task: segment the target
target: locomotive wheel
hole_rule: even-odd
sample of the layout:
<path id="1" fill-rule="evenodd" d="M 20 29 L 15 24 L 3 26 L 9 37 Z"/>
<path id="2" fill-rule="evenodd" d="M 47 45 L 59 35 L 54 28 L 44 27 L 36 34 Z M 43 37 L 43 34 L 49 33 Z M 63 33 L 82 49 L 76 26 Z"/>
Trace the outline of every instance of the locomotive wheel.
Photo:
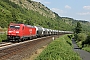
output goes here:
<path id="1" fill-rule="evenodd" d="M 32 37 L 28 38 L 31 40 L 32 40 Z"/>
<path id="2" fill-rule="evenodd" d="M 24 40 L 22 37 L 21 41 L 23 42 Z"/>
<path id="3" fill-rule="evenodd" d="M 20 41 L 20 39 L 18 39 L 18 44 Z"/>
<path id="4" fill-rule="evenodd" d="M 28 40 L 32 40 L 32 37 L 28 37 Z"/>

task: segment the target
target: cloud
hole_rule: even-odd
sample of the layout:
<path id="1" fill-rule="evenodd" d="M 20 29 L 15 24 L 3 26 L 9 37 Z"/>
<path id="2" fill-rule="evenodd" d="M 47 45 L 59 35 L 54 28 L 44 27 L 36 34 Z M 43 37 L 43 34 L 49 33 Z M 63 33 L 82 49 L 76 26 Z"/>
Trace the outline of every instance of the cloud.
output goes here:
<path id="1" fill-rule="evenodd" d="M 84 6 L 83 9 L 85 9 L 90 10 L 90 6 Z"/>
<path id="2" fill-rule="evenodd" d="M 72 8 L 68 5 L 66 5 L 65 8 L 70 9 Z"/>
<path id="3" fill-rule="evenodd" d="M 85 15 L 83 16 L 87 15 L 90 15 L 90 12 L 83 12 L 79 13 L 76 14 L 80 15 Z M 90 6 L 83 6 L 83 9 L 90 10 Z"/>
<path id="4" fill-rule="evenodd" d="M 57 8 L 54 8 L 50 9 L 60 15 L 64 13 L 66 13 L 62 10 Z"/>
<path id="5" fill-rule="evenodd" d="M 90 12 L 84 12 L 82 13 L 76 13 L 79 15 L 90 15 Z"/>

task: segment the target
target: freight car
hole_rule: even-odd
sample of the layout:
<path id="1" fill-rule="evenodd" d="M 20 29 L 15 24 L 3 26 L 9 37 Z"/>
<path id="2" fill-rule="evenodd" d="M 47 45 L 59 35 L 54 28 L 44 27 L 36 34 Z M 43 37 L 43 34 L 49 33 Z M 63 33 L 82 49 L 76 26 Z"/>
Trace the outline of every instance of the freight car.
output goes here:
<path id="1" fill-rule="evenodd" d="M 35 29 L 36 27 L 36 36 L 38 37 L 42 37 L 43 35 L 43 28 L 38 26 L 34 26 Z"/>

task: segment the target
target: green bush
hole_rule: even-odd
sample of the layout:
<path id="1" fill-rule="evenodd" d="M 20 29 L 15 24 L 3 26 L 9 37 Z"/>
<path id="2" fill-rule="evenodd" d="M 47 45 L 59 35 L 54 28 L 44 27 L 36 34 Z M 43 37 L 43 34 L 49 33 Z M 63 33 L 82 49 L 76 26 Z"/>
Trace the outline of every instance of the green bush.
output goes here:
<path id="1" fill-rule="evenodd" d="M 78 36 L 77 34 L 74 34 L 74 39 L 77 40 Z"/>
<path id="2" fill-rule="evenodd" d="M 87 37 L 85 33 L 81 33 L 77 34 L 77 42 L 83 41 L 82 42 L 86 40 L 86 36 Z"/>
<path id="3" fill-rule="evenodd" d="M 82 42 L 82 45 L 83 49 L 89 52 L 90 52 L 90 33 L 89 33 L 85 41 Z"/>
<path id="4" fill-rule="evenodd" d="M 89 44 L 90 46 L 90 34 L 89 34 L 86 39 L 83 43 L 85 44 Z"/>
<path id="5" fill-rule="evenodd" d="M 7 38 L 6 33 L 4 34 L 0 34 L 0 42 L 2 42 L 2 40 L 6 40 Z"/>
<path id="6" fill-rule="evenodd" d="M 79 33 L 77 34 L 76 35 L 76 39 L 77 45 L 81 48 L 84 41 L 86 40 L 87 36 L 85 33 Z"/>

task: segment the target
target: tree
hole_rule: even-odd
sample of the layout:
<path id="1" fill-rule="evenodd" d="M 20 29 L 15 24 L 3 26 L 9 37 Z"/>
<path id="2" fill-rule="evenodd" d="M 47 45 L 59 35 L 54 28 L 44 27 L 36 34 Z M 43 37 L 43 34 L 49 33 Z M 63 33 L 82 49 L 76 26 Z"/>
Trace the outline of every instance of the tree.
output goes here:
<path id="1" fill-rule="evenodd" d="M 86 40 L 82 42 L 82 49 L 86 43 L 87 44 L 90 45 L 90 32 L 89 34 L 86 39 Z"/>
<path id="2" fill-rule="evenodd" d="M 76 34 L 81 33 L 82 29 L 81 25 L 78 21 L 77 24 L 77 26 L 75 28 L 75 32 Z"/>

